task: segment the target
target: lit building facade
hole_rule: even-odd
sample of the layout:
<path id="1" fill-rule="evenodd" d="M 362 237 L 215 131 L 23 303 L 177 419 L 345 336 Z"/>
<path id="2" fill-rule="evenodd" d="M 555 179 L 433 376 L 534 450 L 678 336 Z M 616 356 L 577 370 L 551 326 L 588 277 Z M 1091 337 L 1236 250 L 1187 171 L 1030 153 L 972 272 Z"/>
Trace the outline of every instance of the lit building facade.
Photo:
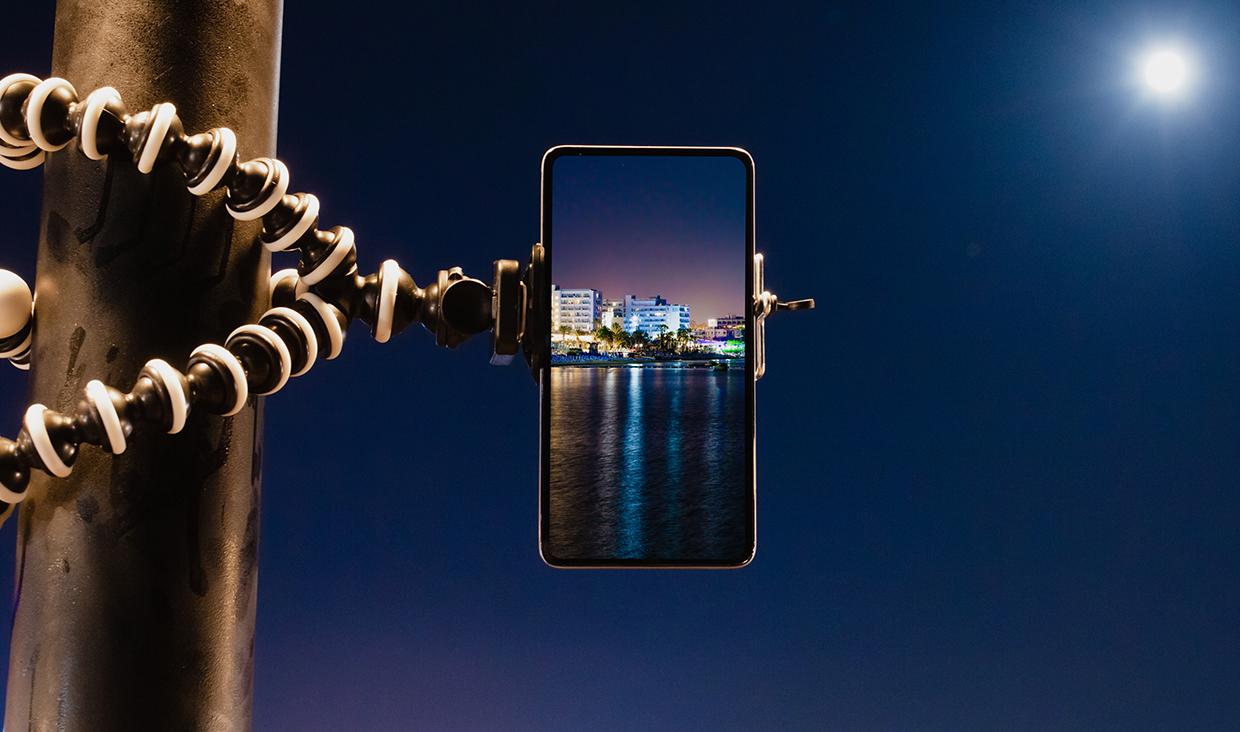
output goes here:
<path id="1" fill-rule="evenodd" d="M 746 319 L 744 315 L 730 315 L 717 318 L 708 319 L 707 322 L 708 327 L 716 328 L 737 329 L 743 329 L 745 325 Z"/>
<path id="2" fill-rule="evenodd" d="M 624 300 L 623 314 L 625 330 L 631 333 L 641 331 L 652 336 L 656 336 L 663 332 L 674 333 L 683 328 L 689 329 L 691 321 L 689 305 L 671 304 L 659 296 L 641 298 L 628 294 Z"/>
<path id="3" fill-rule="evenodd" d="M 706 327 L 703 332 L 706 338 L 713 340 L 744 339 L 745 319 L 744 315 L 730 315 L 724 317 L 708 319 Z"/>
<path id="4" fill-rule="evenodd" d="M 551 301 L 552 319 L 552 333 L 558 333 L 562 327 L 568 327 L 574 331 L 593 332 L 600 326 L 602 311 L 602 298 L 599 290 L 589 289 L 563 289 L 553 285 Z"/>
<path id="5" fill-rule="evenodd" d="M 619 324 L 622 329 L 624 326 L 624 301 L 604 301 L 602 305 L 600 323 L 602 327 L 611 330 L 615 324 Z"/>

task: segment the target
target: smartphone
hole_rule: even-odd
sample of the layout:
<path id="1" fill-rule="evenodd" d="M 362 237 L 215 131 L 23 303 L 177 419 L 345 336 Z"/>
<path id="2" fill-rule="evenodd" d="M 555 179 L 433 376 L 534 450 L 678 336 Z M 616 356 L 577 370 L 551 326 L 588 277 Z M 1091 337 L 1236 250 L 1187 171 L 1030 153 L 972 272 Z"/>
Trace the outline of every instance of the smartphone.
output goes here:
<path id="1" fill-rule="evenodd" d="M 542 166 L 542 241 L 550 314 L 544 321 L 547 357 L 541 367 L 540 551 L 545 562 L 555 567 L 736 568 L 751 562 L 755 549 L 754 165 L 750 154 L 738 148 L 561 146 L 547 151 Z"/>

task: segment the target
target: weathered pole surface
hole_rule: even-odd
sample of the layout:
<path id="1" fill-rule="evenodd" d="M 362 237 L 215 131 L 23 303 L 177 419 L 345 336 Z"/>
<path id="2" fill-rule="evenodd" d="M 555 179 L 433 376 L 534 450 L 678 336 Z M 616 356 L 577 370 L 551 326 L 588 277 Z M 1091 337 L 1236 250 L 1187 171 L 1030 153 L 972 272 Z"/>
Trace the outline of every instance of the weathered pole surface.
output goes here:
<path id="1" fill-rule="evenodd" d="M 247 730 L 251 723 L 261 445 L 261 407 L 252 403 L 228 420 L 196 413 L 181 435 L 140 433 L 116 460 L 96 447 L 85 446 L 69 479 L 35 476 L 19 514 L 16 594 L 5 720 L 7 730 Z M 256 319 L 266 306 L 269 260 L 255 241 L 257 227 L 233 221 L 222 207 L 222 190 L 197 200 L 188 193 L 177 164 L 164 164 L 145 177 L 122 154 L 96 163 L 77 153 L 75 143 L 47 161 L 38 259 L 31 399 L 69 413 L 86 383 L 94 377 L 127 391 L 146 361 L 158 356 L 183 369 L 194 345 L 221 341 L 239 324 Z M 226 125 L 238 134 L 241 159 L 274 154 L 282 0 L 59 0 L 56 13 L 52 74 L 73 82 L 82 97 L 99 86 L 115 86 L 132 114 L 170 100 L 191 133 Z"/>

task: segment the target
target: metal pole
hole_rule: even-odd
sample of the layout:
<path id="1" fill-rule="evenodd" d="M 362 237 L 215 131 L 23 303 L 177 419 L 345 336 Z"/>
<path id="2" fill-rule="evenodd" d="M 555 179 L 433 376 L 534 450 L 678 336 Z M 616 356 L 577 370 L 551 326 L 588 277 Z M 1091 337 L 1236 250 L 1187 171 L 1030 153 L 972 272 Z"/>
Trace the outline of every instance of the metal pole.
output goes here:
<path id="1" fill-rule="evenodd" d="M 261 406 L 252 403 L 228 420 L 196 413 L 181 435 L 136 435 L 126 453 L 115 460 L 98 448 L 85 447 L 70 478 L 55 481 L 38 472 L 20 509 L 14 622 L 6 707 L 5 729 L 248 729 L 251 721 L 261 443 Z M 103 162 L 89 161 L 72 146 L 47 161 L 38 259 L 31 399 L 65 412 L 92 377 L 128 389 L 150 357 L 183 365 L 195 344 L 223 339 L 236 325 L 253 320 L 266 308 L 268 259 L 255 241 L 257 226 L 234 222 L 222 208 L 222 190 L 195 201 L 175 164 L 159 166 L 147 177 L 119 154 Z M 226 125 L 238 133 L 242 159 L 274 154 L 282 0 L 61 0 L 57 5 L 52 73 L 70 80 L 83 95 L 104 84 L 118 89 L 132 114 L 161 101 L 174 102 L 188 132 Z"/>

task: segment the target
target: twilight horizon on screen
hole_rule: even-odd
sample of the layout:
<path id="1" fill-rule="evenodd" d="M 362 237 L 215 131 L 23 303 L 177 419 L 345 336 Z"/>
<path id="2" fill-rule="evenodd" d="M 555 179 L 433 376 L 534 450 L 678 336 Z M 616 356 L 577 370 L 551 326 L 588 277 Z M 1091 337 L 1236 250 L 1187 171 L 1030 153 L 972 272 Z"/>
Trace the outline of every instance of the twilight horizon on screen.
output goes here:
<path id="1" fill-rule="evenodd" d="M 660 154 L 609 149 L 559 148 L 545 161 L 543 238 L 551 261 L 551 365 L 545 370 L 541 543 L 544 559 L 556 566 L 742 566 L 752 557 L 754 546 L 752 371 L 747 263 L 752 257 L 752 166 L 744 152 L 720 149 Z"/>

